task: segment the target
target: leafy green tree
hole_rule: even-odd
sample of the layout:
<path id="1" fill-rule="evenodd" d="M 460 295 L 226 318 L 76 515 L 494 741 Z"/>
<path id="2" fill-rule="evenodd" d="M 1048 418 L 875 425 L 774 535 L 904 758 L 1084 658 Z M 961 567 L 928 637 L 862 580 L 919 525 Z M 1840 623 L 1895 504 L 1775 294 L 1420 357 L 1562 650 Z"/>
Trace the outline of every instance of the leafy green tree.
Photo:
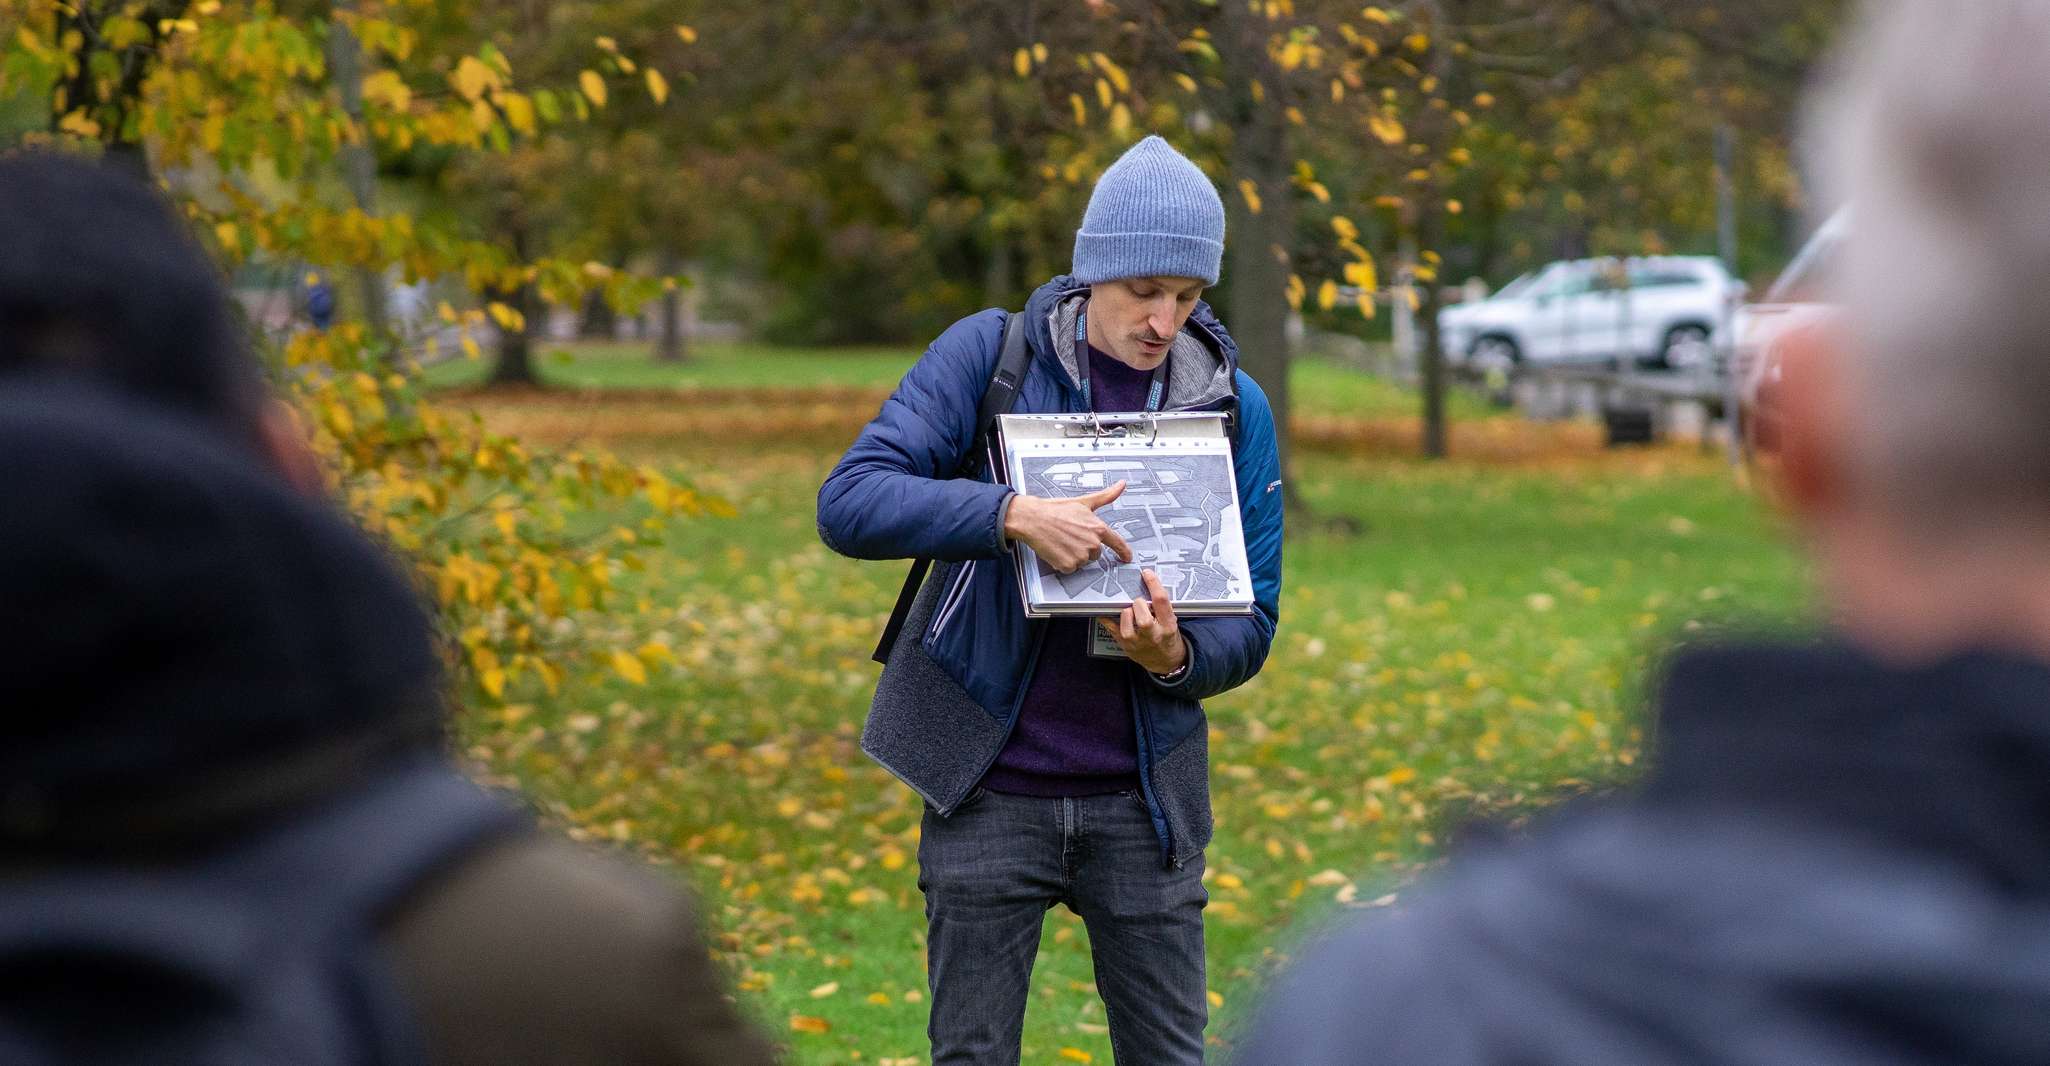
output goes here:
<path id="1" fill-rule="evenodd" d="M 264 2 L 205 0 L 151 23 L 161 9 L 140 2 L 79 6 L 55 0 L 0 0 L 0 21 L 15 31 L 0 43 L 0 97 L 44 100 L 56 129 L 33 137 L 37 144 L 103 153 L 134 169 L 164 176 L 171 194 L 228 267 L 258 258 L 331 270 L 464 277 L 478 290 L 531 288 L 566 299 L 590 284 L 605 284 L 623 301 L 654 294 L 660 280 L 612 273 L 597 278 L 579 262 L 519 257 L 502 243 L 474 238 L 436 211 L 371 214 L 334 186 L 339 160 L 351 146 L 367 144 L 389 158 L 422 151 L 459 159 L 499 153 L 587 115 L 605 88 L 580 77 L 574 88 L 522 87 L 498 48 L 447 29 L 421 30 L 441 9 L 407 4 L 289 11 Z M 389 351 L 358 322 L 325 332 L 305 331 L 268 350 L 279 386 L 302 414 L 311 440 L 329 461 L 337 493 L 369 529 L 409 555 L 440 604 L 452 659 L 472 697 L 492 701 L 559 689 L 568 679 L 602 673 L 641 682 L 670 652 L 636 637 L 636 604 L 616 592 L 615 579 L 674 517 L 723 509 L 669 474 L 588 452 L 541 455 L 438 409 L 387 362 Z M 330 37 L 344 21 L 361 47 L 360 110 L 333 85 L 328 64 Z M 497 302 L 482 310 L 440 309 L 445 320 L 468 329 L 491 317 L 509 331 L 523 326 L 520 308 Z M 579 624 L 609 611 L 615 616 L 602 626 Z"/>

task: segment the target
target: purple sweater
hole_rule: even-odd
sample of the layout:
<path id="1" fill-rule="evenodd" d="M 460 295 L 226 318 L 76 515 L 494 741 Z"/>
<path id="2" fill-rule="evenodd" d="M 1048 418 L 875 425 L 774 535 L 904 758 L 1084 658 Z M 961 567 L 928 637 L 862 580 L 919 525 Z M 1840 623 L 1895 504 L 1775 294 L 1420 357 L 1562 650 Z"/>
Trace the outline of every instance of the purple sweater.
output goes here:
<path id="1" fill-rule="evenodd" d="M 1094 658 L 1085 651 L 1094 619 L 1055 619 L 1048 621 L 1045 639 L 1011 738 L 981 783 L 991 791 L 1049 797 L 1069 797 L 1102 794 L 1138 788 L 1136 729 L 1130 691 L 1136 667 L 1127 660 Z M 1094 408 L 1105 413 L 1143 410 L 1153 373 L 1137 370 L 1091 347 L 1088 352 Z"/>

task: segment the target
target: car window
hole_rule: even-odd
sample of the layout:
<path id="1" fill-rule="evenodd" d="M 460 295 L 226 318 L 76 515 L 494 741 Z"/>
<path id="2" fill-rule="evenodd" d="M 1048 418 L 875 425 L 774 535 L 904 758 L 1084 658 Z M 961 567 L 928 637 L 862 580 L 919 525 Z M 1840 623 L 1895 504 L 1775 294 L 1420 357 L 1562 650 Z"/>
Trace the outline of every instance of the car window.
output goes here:
<path id="1" fill-rule="evenodd" d="M 1562 296 L 1582 295 L 1595 290 L 1597 278 L 1594 274 L 1587 272 L 1579 272 L 1563 281 L 1555 290 L 1556 294 Z"/>
<path id="2" fill-rule="evenodd" d="M 1552 268 L 1543 272 L 1522 292 L 1517 295 L 1532 298 L 1545 298 L 1560 295 L 1563 287 L 1571 278 L 1571 271 L 1559 268 Z"/>
<path id="3" fill-rule="evenodd" d="M 1601 291 L 1612 291 L 1611 280 L 1614 276 L 1610 260 L 1599 263 L 1580 263 L 1565 271 L 1555 295 L 1566 296 L 1576 296 Z"/>
<path id="4" fill-rule="evenodd" d="M 1703 278 L 1694 272 L 1674 267 L 1636 267 L 1630 271 L 1630 284 L 1633 289 L 1697 286 L 1703 284 Z"/>
<path id="5" fill-rule="evenodd" d="M 1539 277 L 1538 271 L 1530 271 L 1519 276 L 1506 284 L 1493 295 L 1499 298 L 1512 298 L 1525 295 Z"/>

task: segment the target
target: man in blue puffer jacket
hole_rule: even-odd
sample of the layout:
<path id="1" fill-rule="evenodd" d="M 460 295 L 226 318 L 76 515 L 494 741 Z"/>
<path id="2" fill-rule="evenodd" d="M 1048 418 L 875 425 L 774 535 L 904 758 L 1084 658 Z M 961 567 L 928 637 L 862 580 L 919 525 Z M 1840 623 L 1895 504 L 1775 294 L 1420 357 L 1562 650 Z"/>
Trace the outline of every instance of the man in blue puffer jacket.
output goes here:
<path id="1" fill-rule="evenodd" d="M 1063 902 L 1086 921 L 1113 1046 L 1121 1063 L 1200 1063 L 1207 1012 L 1203 941 L 1203 850 L 1211 834 L 1205 720 L 1198 701 L 1246 683 L 1263 665 L 1278 617 L 1283 511 L 1273 418 L 1261 389 L 1238 368 L 1235 344 L 1198 296 L 1220 276 L 1224 208 L 1208 177 L 1160 138 L 1149 136 L 1100 177 L 1076 240 L 1072 274 L 1040 287 L 1021 314 L 1031 358 L 1013 412 L 1216 410 L 1228 412 L 1255 605 L 1251 615 L 1178 619 L 1156 576 L 1117 620 L 1030 620 L 1023 613 L 1010 550 L 1021 542 L 1058 569 L 1071 572 L 1109 550 L 1129 560 L 1129 547 L 1093 512 L 1122 492 L 1122 483 L 1071 501 L 1021 496 L 990 477 L 954 477 L 975 442 L 979 406 L 997 362 L 1008 314 L 990 309 L 957 322 L 929 348 L 825 481 L 818 500 L 819 533 L 832 549 L 858 559 L 931 558 L 942 563 L 923 587 L 884 668 L 863 737 L 864 750 L 926 799 L 919 881 L 927 903 L 933 1063 L 1016 1063 L 1030 973 L 1046 909 Z M 1092 654 L 1091 628 L 1101 626 L 1123 655 Z"/>

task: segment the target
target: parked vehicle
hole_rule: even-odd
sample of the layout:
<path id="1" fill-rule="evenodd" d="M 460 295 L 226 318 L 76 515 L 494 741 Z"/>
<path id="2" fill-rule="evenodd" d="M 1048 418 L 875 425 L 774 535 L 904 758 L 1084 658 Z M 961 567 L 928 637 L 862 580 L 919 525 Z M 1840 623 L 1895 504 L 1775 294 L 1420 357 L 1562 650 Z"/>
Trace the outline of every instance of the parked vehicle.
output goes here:
<path id="1" fill-rule="evenodd" d="M 1745 289 L 1714 256 L 1663 256 L 1623 259 L 1587 259 L 1555 262 L 1519 278 L 1488 298 L 1454 305 L 1439 312 L 1441 340 L 1447 359 L 1482 370 L 1507 370 L 1521 364 L 1596 363 L 1632 364 L 1681 369 L 1711 363 Z"/>
<path id="2" fill-rule="evenodd" d="M 1824 286 L 1851 225 L 1849 209 L 1840 209 L 1811 236 L 1759 303 L 1743 305 L 1735 319 L 1732 373 L 1736 383 L 1742 437 L 1746 455 L 1755 464 L 1771 459 L 1776 450 L 1780 423 L 1774 393 L 1784 352 L 1807 330 L 1824 327 L 1835 318 L 1835 306 L 1825 300 Z"/>

